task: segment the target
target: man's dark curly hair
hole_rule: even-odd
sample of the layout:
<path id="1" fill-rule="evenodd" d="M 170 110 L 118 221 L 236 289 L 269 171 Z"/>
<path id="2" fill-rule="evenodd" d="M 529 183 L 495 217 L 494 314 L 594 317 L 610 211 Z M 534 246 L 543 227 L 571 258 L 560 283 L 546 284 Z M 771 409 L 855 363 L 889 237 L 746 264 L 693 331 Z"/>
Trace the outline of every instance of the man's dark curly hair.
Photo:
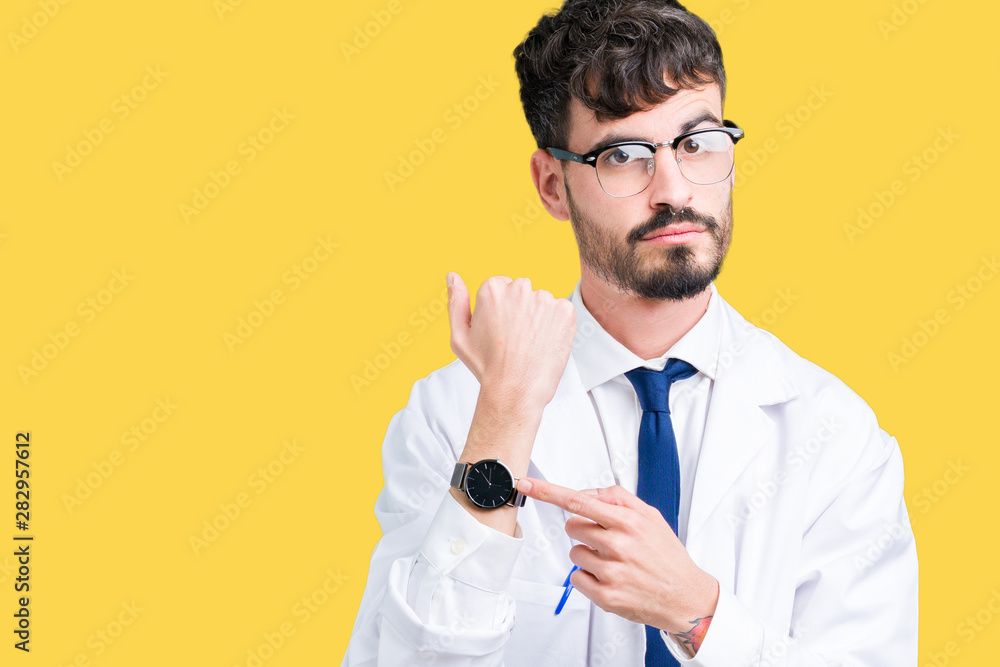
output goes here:
<path id="1" fill-rule="evenodd" d="M 598 121 L 619 119 L 659 104 L 682 89 L 696 88 L 711 83 L 719 84 L 723 103 L 725 99 L 726 83 L 722 52 L 714 31 L 708 24 L 678 3 L 665 0 L 566 0 L 558 12 L 545 15 L 514 50 L 515 66 L 520 84 L 520 97 L 527 121 L 539 148 L 566 147 L 570 98 L 575 97 L 594 112 Z M 679 88 L 672 88 L 664 82 L 664 74 Z"/>

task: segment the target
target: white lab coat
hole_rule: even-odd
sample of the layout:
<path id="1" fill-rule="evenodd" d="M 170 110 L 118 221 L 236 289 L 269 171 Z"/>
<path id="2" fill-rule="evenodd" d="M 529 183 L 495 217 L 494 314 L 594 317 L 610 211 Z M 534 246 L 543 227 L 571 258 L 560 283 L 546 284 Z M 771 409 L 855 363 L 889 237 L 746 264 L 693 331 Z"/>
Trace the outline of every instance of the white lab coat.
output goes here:
<path id="1" fill-rule="evenodd" d="M 880 429 L 871 408 L 836 377 L 795 354 L 771 334 L 753 326 L 723 300 L 721 349 L 693 488 L 685 547 L 695 562 L 719 581 L 721 597 L 699 653 L 691 660 L 670 640 L 667 644 L 683 664 L 704 667 L 850 665 L 869 667 L 908 667 L 917 665 L 918 578 L 916 549 L 903 496 L 903 462 L 896 440 Z M 645 648 L 644 627 L 599 609 L 576 591 L 559 617 L 552 614 L 570 565 L 563 510 L 529 499 L 517 514 L 524 541 L 507 590 L 513 601 L 513 625 L 503 634 L 466 628 L 423 625 L 406 603 L 407 573 L 443 497 L 472 421 L 480 385 L 470 371 L 458 360 L 414 383 L 407 406 L 392 418 L 383 447 L 384 486 L 375 508 L 384 535 L 373 552 L 368 581 L 343 666 L 431 664 L 450 667 L 554 665 L 641 667 Z M 614 478 L 600 423 L 572 355 L 551 403 L 545 408 L 527 474 L 576 489 L 606 486 Z"/>

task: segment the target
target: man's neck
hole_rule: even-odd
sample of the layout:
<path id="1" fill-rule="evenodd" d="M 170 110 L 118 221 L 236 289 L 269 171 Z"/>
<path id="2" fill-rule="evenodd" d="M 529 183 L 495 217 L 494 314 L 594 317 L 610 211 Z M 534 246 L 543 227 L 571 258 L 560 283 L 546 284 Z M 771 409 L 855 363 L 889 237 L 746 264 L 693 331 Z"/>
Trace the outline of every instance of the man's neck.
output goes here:
<path id="1" fill-rule="evenodd" d="M 680 301 L 647 299 L 631 294 L 624 294 L 614 286 L 603 281 L 583 266 L 581 274 L 581 295 L 584 305 L 604 330 L 629 350 L 644 360 L 660 357 L 695 325 L 705 313 L 711 296 L 711 287 L 707 288 L 696 296 Z"/>

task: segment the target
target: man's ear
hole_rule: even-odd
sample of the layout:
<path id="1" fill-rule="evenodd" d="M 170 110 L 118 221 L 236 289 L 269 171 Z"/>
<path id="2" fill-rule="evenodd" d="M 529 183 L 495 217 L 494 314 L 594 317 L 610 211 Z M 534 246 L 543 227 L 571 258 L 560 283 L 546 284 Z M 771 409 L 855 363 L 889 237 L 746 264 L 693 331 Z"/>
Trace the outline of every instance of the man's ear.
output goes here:
<path id="1" fill-rule="evenodd" d="M 565 221 L 570 219 L 569 208 L 566 199 L 566 192 L 562 167 L 559 161 L 544 149 L 538 149 L 531 155 L 530 164 L 532 179 L 544 207 L 556 219 Z"/>

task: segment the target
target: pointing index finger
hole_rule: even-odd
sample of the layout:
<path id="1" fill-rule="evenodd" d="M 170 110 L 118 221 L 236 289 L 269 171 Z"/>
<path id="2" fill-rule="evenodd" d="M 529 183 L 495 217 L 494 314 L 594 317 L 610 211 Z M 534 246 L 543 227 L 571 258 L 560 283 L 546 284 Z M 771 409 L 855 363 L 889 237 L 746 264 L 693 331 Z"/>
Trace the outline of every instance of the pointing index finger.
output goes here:
<path id="1" fill-rule="evenodd" d="M 518 480 L 517 489 L 523 494 L 534 499 L 555 505 L 569 512 L 592 520 L 606 528 L 617 524 L 618 507 L 607 503 L 591 495 L 552 483 L 534 478 L 525 477 Z"/>

